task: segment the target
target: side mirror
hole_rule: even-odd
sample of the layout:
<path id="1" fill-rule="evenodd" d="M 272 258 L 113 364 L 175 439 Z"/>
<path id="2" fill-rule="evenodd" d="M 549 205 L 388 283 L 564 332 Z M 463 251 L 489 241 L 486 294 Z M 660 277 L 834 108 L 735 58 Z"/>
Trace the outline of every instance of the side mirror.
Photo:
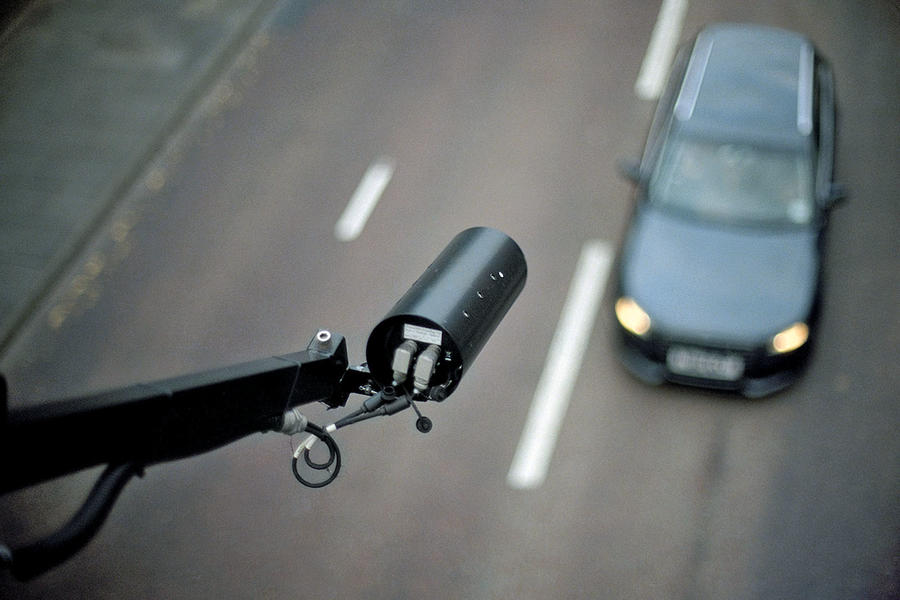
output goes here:
<path id="1" fill-rule="evenodd" d="M 839 202 L 847 198 L 848 194 L 848 189 L 844 184 L 838 183 L 832 183 L 830 187 L 829 200 L 830 204 L 834 204 Z"/>
<path id="2" fill-rule="evenodd" d="M 844 184 L 836 183 L 831 183 L 829 188 L 822 201 L 822 205 L 826 210 L 832 208 L 836 205 L 845 200 L 848 194 L 848 190 Z"/>
<path id="3" fill-rule="evenodd" d="M 642 184 L 644 179 L 642 175 L 640 161 L 637 159 L 627 158 L 625 159 L 620 159 L 617 163 L 618 170 L 622 176 L 636 184 Z"/>

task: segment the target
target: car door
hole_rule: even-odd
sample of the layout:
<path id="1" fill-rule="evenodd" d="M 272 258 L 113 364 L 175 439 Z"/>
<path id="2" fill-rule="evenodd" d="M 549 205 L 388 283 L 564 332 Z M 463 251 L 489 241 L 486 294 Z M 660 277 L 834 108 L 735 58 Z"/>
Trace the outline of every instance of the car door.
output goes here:
<path id="1" fill-rule="evenodd" d="M 832 70 L 824 60 L 819 60 L 816 70 L 817 82 L 818 117 L 815 130 L 818 153 L 817 162 L 815 166 L 816 172 L 815 188 L 817 200 L 821 209 L 827 211 L 841 195 L 837 187 L 833 185 L 833 175 L 836 137 L 836 111 Z"/>

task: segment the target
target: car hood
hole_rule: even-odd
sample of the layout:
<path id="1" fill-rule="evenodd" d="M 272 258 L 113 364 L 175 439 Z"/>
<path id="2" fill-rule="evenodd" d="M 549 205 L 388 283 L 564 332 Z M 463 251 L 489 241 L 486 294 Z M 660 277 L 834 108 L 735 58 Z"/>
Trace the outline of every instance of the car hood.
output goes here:
<path id="1" fill-rule="evenodd" d="M 769 230 L 758 228 L 742 228 L 695 222 L 654 209 L 643 208 L 637 212 L 625 244 L 621 275 L 622 293 L 633 297 L 650 315 L 654 330 L 696 341 L 717 341 L 739 345 L 756 344 L 794 322 L 809 319 L 817 289 L 819 271 L 816 232 L 808 229 Z"/>

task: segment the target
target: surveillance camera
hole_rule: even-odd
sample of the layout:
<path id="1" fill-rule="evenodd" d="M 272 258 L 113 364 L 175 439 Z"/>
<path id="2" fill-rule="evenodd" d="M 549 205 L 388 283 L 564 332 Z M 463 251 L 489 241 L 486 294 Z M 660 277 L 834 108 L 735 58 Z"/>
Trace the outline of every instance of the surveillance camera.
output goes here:
<path id="1" fill-rule="evenodd" d="M 465 230 L 457 235 L 371 332 L 366 347 L 366 358 L 373 378 L 382 386 L 404 386 L 421 399 L 443 400 L 452 393 L 524 286 L 528 268 L 522 250 L 510 237 L 495 229 L 479 227 Z"/>

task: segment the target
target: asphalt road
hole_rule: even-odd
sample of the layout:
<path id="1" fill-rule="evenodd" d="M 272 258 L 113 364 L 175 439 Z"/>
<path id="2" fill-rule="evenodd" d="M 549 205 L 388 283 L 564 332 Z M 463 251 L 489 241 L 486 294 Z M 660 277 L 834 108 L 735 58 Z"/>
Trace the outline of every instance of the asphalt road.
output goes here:
<path id="1" fill-rule="evenodd" d="M 614 359 L 607 306 L 595 322 L 543 485 L 514 490 L 505 482 L 581 250 L 590 239 L 618 244 L 631 207 L 630 188 L 615 172 L 615 160 L 638 153 L 654 106 L 634 89 L 660 5 L 624 2 L 362 4 L 333 1 L 278 14 L 147 175 L 4 363 L 14 405 L 133 383 L 302 349 L 320 327 L 346 335 L 352 361 L 362 362 L 368 332 L 456 232 L 474 225 L 496 226 L 518 241 L 530 265 L 527 287 L 454 395 L 444 404 L 423 407 L 436 425 L 428 436 L 416 432 L 411 414 L 359 425 L 336 434 L 346 464 L 336 483 L 320 491 L 303 488 L 290 476 L 290 441 L 276 434 L 258 435 L 200 457 L 151 468 L 126 489 L 98 537 L 72 561 L 27 585 L 0 580 L 0 596 L 24 598 L 886 598 L 898 595 L 900 457 L 895 356 L 900 340 L 897 263 L 900 115 L 900 12 L 892 2 L 726 2 L 688 5 L 681 40 L 711 21 L 756 21 L 806 32 L 833 62 L 840 105 L 838 176 L 852 194 L 834 213 L 827 249 L 827 285 L 819 339 L 808 373 L 797 385 L 771 399 L 752 401 L 676 387 L 649 388 L 630 378 Z M 96 470 L 0 498 L 0 540 L 16 543 L 50 531 L 75 510 L 97 474 Z M 394 174 L 358 239 L 338 242 L 333 228 L 364 173 L 381 156 L 392 159 Z"/>

